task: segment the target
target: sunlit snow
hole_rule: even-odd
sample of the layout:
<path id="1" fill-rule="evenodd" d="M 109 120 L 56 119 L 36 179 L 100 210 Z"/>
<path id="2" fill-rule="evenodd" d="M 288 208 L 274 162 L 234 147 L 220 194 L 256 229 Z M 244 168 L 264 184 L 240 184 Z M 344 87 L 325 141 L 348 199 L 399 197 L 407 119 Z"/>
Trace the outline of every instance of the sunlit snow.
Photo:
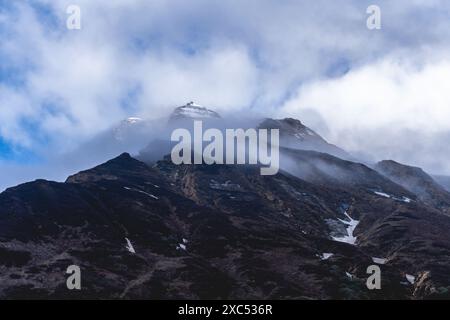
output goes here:
<path id="1" fill-rule="evenodd" d="M 401 201 L 406 203 L 410 203 L 412 200 L 409 198 L 405 196 L 402 196 L 401 198 L 388 194 L 384 192 L 378 191 L 373 191 L 375 194 L 383 197 L 392 199 L 397 201 Z"/>
<path id="2" fill-rule="evenodd" d="M 375 191 L 374 192 L 374 193 L 383 197 L 390 198 L 391 198 L 391 195 L 388 194 L 383 192 Z"/>
<path id="3" fill-rule="evenodd" d="M 321 257 L 320 255 L 321 260 L 326 260 L 333 256 L 335 254 L 331 253 L 322 253 Z"/>
<path id="4" fill-rule="evenodd" d="M 356 243 L 357 237 L 354 236 L 353 233 L 355 229 L 359 222 L 358 220 L 355 220 L 350 217 L 347 213 L 348 212 L 344 212 L 345 215 L 350 221 L 339 219 L 340 221 L 348 226 L 346 230 L 347 231 L 347 235 L 342 237 L 331 237 L 336 241 L 343 242 L 354 245 Z"/>
<path id="5" fill-rule="evenodd" d="M 136 252 L 131 242 L 128 238 L 125 238 L 125 239 L 127 243 L 126 247 L 128 251 L 134 254 L 136 253 Z"/>
<path id="6" fill-rule="evenodd" d="M 415 280 L 415 277 L 413 275 L 407 274 L 405 276 L 407 280 L 410 284 L 414 284 Z"/>
<path id="7" fill-rule="evenodd" d="M 385 264 L 387 260 L 386 258 L 382 258 L 372 257 L 373 262 L 379 264 Z"/>
<path id="8" fill-rule="evenodd" d="M 159 198 L 156 196 L 150 193 L 148 193 L 144 191 L 128 187 L 123 187 L 127 190 L 134 191 L 145 194 L 146 195 L 154 199 L 158 200 Z"/>

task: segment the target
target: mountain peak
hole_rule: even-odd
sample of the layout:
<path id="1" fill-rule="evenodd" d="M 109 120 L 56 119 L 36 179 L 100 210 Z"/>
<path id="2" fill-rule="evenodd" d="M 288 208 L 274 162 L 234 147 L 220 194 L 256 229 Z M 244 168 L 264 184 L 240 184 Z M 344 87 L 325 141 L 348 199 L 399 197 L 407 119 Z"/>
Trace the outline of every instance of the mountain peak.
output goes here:
<path id="1" fill-rule="evenodd" d="M 121 176 L 137 176 L 145 174 L 150 170 L 148 166 L 133 157 L 128 153 L 125 152 L 114 158 L 89 170 L 82 171 L 68 177 L 66 182 L 71 183 L 84 183 L 89 181 L 108 180 L 117 180 Z"/>
<path id="2" fill-rule="evenodd" d="M 170 120 L 187 119 L 208 119 L 212 118 L 219 119 L 222 117 L 218 113 L 212 110 L 206 108 L 191 101 L 185 105 L 176 108 L 170 116 Z"/>
<path id="3" fill-rule="evenodd" d="M 304 140 L 306 136 L 316 137 L 319 138 L 320 136 L 312 130 L 303 124 L 300 120 L 292 118 L 276 119 L 272 119 L 268 118 L 259 126 L 264 127 L 282 129 L 284 134 L 291 135 L 301 140 Z"/>
<path id="4" fill-rule="evenodd" d="M 135 126 L 139 126 L 144 120 L 142 118 L 136 117 L 128 117 L 120 122 L 118 126 L 113 129 L 114 131 L 114 136 L 116 140 L 120 141 L 124 140 L 124 139 L 128 132 L 134 128 Z"/>
<path id="5" fill-rule="evenodd" d="M 348 153 L 336 146 L 327 142 L 327 141 L 314 131 L 303 124 L 300 120 L 292 118 L 276 119 L 267 118 L 260 124 L 258 128 L 263 129 L 280 129 L 280 146 L 296 149 L 307 150 L 313 150 L 326 153 L 345 159 L 350 159 L 351 157 Z"/>
<path id="6" fill-rule="evenodd" d="M 138 117 L 130 117 L 122 121 L 125 123 L 132 124 L 137 123 L 142 121 L 144 119 L 142 119 Z"/>

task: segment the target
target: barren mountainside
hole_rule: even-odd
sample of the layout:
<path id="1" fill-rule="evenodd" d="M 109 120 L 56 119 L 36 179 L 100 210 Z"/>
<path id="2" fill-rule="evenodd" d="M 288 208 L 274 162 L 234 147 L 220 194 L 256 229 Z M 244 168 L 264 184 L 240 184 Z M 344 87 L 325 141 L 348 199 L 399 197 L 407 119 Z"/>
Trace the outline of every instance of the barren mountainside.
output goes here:
<path id="1" fill-rule="evenodd" d="M 390 162 L 382 162 L 373 169 L 363 164 L 339 158 L 319 150 L 305 150 L 301 146 L 303 136 L 299 135 L 299 148 L 291 143 L 281 148 L 281 171 L 273 176 L 261 176 L 258 165 L 174 165 L 168 156 L 158 156 L 156 161 L 139 161 L 126 152 L 96 167 L 72 175 L 63 183 L 39 180 L 10 188 L 0 194 L 0 298 L 11 298 L 193 299 L 402 299 L 450 298 L 450 218 L 442 206 L 448 196 L 421 170 Z M 270 127 L 286 122 L 290 128 L 280 127 L 282 137 L 291 136 L 293 127 L 334 150 L 326 141 L 296 120 L 270 120 L 263 126 Z M 82 290 L 68 290 L 66 286 L 66 268 L 74 264 L 80 266 L 82 274 Z M 381 268 L 381 290 L 367 290 L 367 267 L 374 264 Z M 145 151 L 152 153 L 151 146 Z M 154 149 L 156 155 L 162 150 Z"/>

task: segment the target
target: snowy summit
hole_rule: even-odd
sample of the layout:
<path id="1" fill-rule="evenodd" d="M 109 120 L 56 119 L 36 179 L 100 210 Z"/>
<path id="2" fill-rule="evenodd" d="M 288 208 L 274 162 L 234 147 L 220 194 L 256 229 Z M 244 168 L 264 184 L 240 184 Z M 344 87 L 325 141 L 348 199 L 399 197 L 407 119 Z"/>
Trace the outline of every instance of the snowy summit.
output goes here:
<path id="1" fill-rule="evenodd" d="M 175 109 L 170 118 L 171 120 L 186 119 L 205 119 L 212 118 L 221 119 L 220 115 L 216 112 L 208 109 L 193 102 L 190 102 L 185 105 Z"/>

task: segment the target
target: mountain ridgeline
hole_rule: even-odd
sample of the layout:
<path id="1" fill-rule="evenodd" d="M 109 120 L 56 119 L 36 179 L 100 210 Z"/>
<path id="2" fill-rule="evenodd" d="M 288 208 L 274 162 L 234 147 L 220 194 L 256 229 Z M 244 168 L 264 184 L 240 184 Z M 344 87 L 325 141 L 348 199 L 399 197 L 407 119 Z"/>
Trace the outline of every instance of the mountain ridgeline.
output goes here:
<path id="1" fill-rule="evenodd" d="M 256 122 L 254 128 L 280 129 L 280 172 L 272 176 L 261 176 L 258 165 L 174 165 L 170 158 L 170 140 L 154 136 L 133 156 L 125 152 L 93 168 L 72 175 L 63 183 L 39 180 L 10 188 L 0 194 L 0 298 L 93 299 L 409 299 L 450 298 L 450 194 L 423 170 L 390 161 L 383 161 L 373 166 L 357 162 L 348 152 L 330 143 L 298 120 L 290 119 L 267 119 Z M 190 103 L 176 109 L 165 125 L 169 129 L 180 124 L 188 126 L 197 118 L 219 125 L 225 121 L 217 112 Z M 111 132 L 111 140 L 122 146 L 144 132 L 149 123 L 144 120 L 132 118 Z M 68 290 L 66 268 L 71 265 L 80 266 L 82 280 L 81 290 Z M 366 285 L 369 265 L 378 265 L 381 270 L 381 290 L 369 290 Z"/>

